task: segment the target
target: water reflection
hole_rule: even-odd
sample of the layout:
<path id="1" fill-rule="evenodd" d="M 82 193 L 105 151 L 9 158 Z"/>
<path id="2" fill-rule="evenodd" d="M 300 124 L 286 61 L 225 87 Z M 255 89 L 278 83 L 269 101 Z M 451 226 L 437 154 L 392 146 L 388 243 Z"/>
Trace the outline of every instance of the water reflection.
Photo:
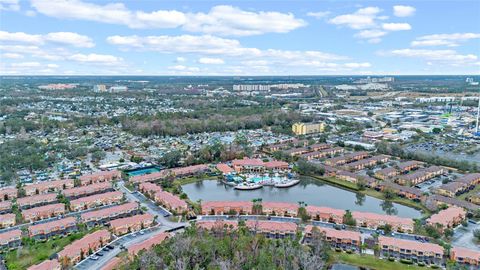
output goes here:
<path id="1" fill-rule="evenodd" d="M 416 218 L 422 216 L 418 210 L 405 206 L 390 202 L 386 202 L 382 200 L 329 185 L 310 178 L 302 178 L 302 181 L 297 185 L 290 188 L 282 189 L 271 187 L 264 187 L 261 189 L 250 191 L 245 191 L 235 190 L 233 187 L 225 185 L 217 181 L 206 181 L 184 185 L 183 190 L 188 195 L 191 200 L 196 201 L 200 199 L 204 201 L 221 200 L 239 200 L 250 201 L 254 199 L 261 198 L 265 201 L 280 201 L 296 203 L 302 201 L 309 205 L 326 206 L 341 209 L 348 209 L 354 211 L 361 211 L 395 215 L 404 217 Z"/>

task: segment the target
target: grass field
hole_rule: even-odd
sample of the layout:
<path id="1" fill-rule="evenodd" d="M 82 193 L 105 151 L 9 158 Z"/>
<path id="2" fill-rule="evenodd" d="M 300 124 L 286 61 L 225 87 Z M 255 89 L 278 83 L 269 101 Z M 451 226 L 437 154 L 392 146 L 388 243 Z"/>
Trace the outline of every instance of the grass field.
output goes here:
<path id="1" fill-rule="evenodd" d="M 58 238 L 54 240 L 50 240 L 44 243 L 41 242 L 37 243 L 31 243 L 23 246 L 16 250 L 8 252 L 5 255 L 6 265 L 9 270 L 20 270 L 27 269 L 29 266 L 40 263 L 42 261 L 47 259 L 54 254 L 62 250 L 66 246 L 76 240 L 84 236 L 87 232 L 79 232 L 63 238 Z"/>
<path id="2" fill-rule="evenodd" d="M 426 267 L 422 267 L 414 265 L 409 265 L 398 262 L 393 262 L 386 260 L 382 260 L 372 255 L 367 255 L 349 254 L 342 252 L 335 252 L 333 251 L 329 253 L 329 264 L 335 263 L 339 263 L 339 262 L 357 266 L 361 266 L 366 267 L 371 269 L 382 270 L 409 270 L 430 269 Z"/>

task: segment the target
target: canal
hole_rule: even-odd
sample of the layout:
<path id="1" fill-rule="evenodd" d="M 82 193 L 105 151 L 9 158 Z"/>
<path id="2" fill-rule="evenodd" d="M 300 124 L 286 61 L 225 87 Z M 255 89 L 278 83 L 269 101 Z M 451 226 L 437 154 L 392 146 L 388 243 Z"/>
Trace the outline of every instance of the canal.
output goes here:
<path id="1" fill-rule="evenodd" d="M 347 210 L 370 212 L 382 214 L 396 215 L 401 217 L 414 218 L 421 217 L 421 212 L 413 208 L 353 192 L 329 185 L 310 178 L 302 178 L 302 181 L 297 185 L 289 188 L 281 189 L 273 187 L 264 187 L 260 189 L 249 191 L 240 191 L 216 181 L 207 180 L 189 184 L 182 186 L 183 190 L 193 202 L 200 199 L 204 201 L 219 201 L 224 200 L 251 201 L 252 199 L 261 198 L 265 201 L 274 201 L 291 202 L 295 203 L 302 201 L 310 205 L 323 206 Z"/>

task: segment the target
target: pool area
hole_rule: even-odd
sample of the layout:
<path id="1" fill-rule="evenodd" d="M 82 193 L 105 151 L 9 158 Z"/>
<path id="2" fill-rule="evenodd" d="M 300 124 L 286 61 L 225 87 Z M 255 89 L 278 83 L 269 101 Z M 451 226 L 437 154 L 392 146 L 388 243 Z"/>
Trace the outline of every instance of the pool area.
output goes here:
<path id="1" fill-rule="evenodd" d="M 160 170 L 160 169 L 156 167 L 150 167 L 146 168 L 142 168 L 133 170 L 126 173 L 129 177 L 133 176 L 137 176 L 142 175 L 149 174 L 157 172 L 161 171 Z"/>

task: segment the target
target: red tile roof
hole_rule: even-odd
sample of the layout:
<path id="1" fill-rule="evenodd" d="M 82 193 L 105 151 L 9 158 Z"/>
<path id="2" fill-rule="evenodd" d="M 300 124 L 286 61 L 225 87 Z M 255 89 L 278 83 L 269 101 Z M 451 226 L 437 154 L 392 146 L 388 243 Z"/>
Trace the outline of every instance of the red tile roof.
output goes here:
<path id="1" fill-rule="evenodd" d="M 87 250 L 88 252 L 89 247 L 93 245 L 91 244 L 97 243 L 102 239 L 110 239 L 111 235 L 107 230 L 103 229 L 99 230 L 87 235 L 80 239 L 75 241 L 68 245 L 61 251 L 58 254 L 59 258 L 64 257 L 73 257 L 80 253 L 80 250 Z M 106 244 L 106 242 L 103 243 Z"/>
<path id="2" fill-rule="evenodd" d="M 122 213 L 130 212 L 139 208 L 138 204 L 135 202 L 131 202 L 111 207 L 85 213 L 84 212 L 81 216 L 82 221 L 85 222 L 92 220 L 102 219 L 104 218 L 113 216 Z"/>
<path id="3" fill-rule="evenodd" d="M 306 208 L 307 213 L 310 215 L 325 214 L 334 215 L 339 217 L 343 217 L 345 213 L 345 210 L 338 209 L 327 207 L 315 206 L 311 205 L 307 205 Z"/>
<path id="4" fill-rule="evenodd" d="M 122 262 L 122 260 L 118 257 L 114 257 L 108 261 L 100 270 L 113 270 L 118 268 L 118 267 Z"/>
<path id="5" fill-rule="evenodd" d="M 197 221 L 196 224 L 197 227 L 200 228 L 208 230 L 212 230 L 214 228 L 224 228 L 225 226 L 228 228 L 232 227 L 232 228 L 236 229 L 238 227 L 238 223 L 237 221 L 225 220 L 206 221 L 200 220 L 202 221 Z"/>
<path id="6" fill-rule="evenodd" d="M 409 218 L 404 218 L 395 216 L 378 214 L 374 213 L 364 212 L 353 211 L 352 215 L 354 219 L 362 219 L 378 221 L 382 221 L 386 223 L 393 224 L 393 223 L 398 224 L 409 226 L 413 226 L 413 220 Z"/>
<path id="7" fill-rule="evenodd" d="M 121 176 L 121 172 L 117 170 L 114 170 L 110 171 L 101 171 L 93 173 L 80 176 L 79 178 L 82 183 L 90 181 L 99 181 L 103 180 L 110 181 L 114 179 L 115 178 L 120 178 Z"/>
<path id="8" fill-rule="evenodd" d="M 168 192 L 164 191 L 157 191 L 154 196 L 156 201 L 161 201 L 169 205 L 169 207 L 176 209 L 179 208 L 186 209 L 188 208 L 188 204 L 177 196 Z"/>
<path id="9" fill-rule="evenodd" d="M 27 269 L 29 270 L 54 270 L 61 269 L 61 264 L 56 260 L 47 260 L 40 263 L 32 266 Z"/>
<path id="10" fill-rule="evenodd" d="M 61 203 L 56 203 L 58 204 L 51 204 L 43 206 L 27 209 L 22 211 L 22 214 L 24 217 L 41 212 L 52 212 L 61 210 L 65 211 L 65 204 Z"/>
<path id="11" fill-rule="evenodd" d="M 443 256 L 444 248 L 439 245 L 430 243 L 423 243 L 416 241 L 407 240 L 389 237 L 379 236 L 379 243 L 381 249 L 383 245 L 395 247 L 397 247 L 401 249 L 405 249 L 418 251 L 426 253 L 433 252 L 436 254 L 442 254 Z"/>
<path id="12" fill-rule="evenodd" d="M 274 160 L 274 161 L 265 162 L 264 165 L 267 168 L 286 167 L 287 167 L 290 165 L 286 162 L 282 161 L 278 161 Z"/>
<path id="13" fill-rule="evenodd" d="M 466 258 L 473 260 L 476 260 L 480 262 L 480 251 L 477 251 L 461 247 L 453 247 L 451 251 L 451 253 L 455 255 L 455 257 L 459 257 Z"/>
<path id="14" fill-rule="evenodd" d="M 296 223 L 290 222 L 281 222 L 269 221 L 251 220 L 247 220 L 245 224 L 249 229 L 253 229 L 258 231 L 277 232 L 288 232 L 292 233 L 296 232 L 297 228 L 298 227 Z"/>
<path id="15" fill-rule="evenodd" d="M 220 163 L 216 165 L 216 168 L 224 174 L 227 174 L 233 172 L 235 171 L 229 166 L 226 164 Z"/>
<path id="16" fill-rule="evenodd" d="M 154 217 L 152 214 L 146 213 L 147 214 L 136 215 L 134 216 L 117 219 L 110 221 L 110 225 L 114 228 L 124 226 L 122 225 L 141 224 L 143 221 L 143 223 L 146 221 L 153 221 Z"/>
<path id="17" fill-rule="evenodd" d="M 326 237 L 328 237 L 340 239 L 346 239 L 359 241 L 362 235 L 358 232 L 346 230 L 338 230 L 330 228 L 307 225 L 305 228 L 305 233 L 311 233 L 314 227 L 316 227 L 320 232 L 324 233 Z"/>
<path id="18" fill-rule="evenodd" d="M 13 240 L 22 238 L 21 237 L 22 231 L 18 229 L 14 230 L 12 230 L 1 233 L 0 234 L 0 244 L 7 244 Z"/>
<path id="19" fill-rule="evenodd" d="M 139 183 L 153 181 L 161 179 L 167 176 L 169 172 L 168 170 L 161 170 L 163 171 L 147 174 L 134 176 L 129 178 L 129 181 L 133 183 Z"/>
<path id="20" fill-rule="evenodd" d="M 123 193 L 120 191 L 112 191 L 114 192 L 109 192 L 105 193 L 97 194 L 73 200 L 69 203 L 72 205 L 78 205 L 78 204 L 94 202 L 94 201 L 108 199 L 113 199 L 116 197 L 123 196 Z"/>
<path id="21" fill-rule="evenodd" d="M 453 206 L 443 210 L 442 210 L 436 214 L 434 214 L 428 219 L 427 220 L 428 223 L 435 224 L 440 224 L 446 227 L 455 220 L 459 218 L 460 217 L 464 218 L 466 215 L 466 211 L 462 208 L 454 206 Z"/>
<path id="22" fill-rule="evenodd" d="M 51 188 L 54 189 L 63 189 L 63 186 L 72 186 L 73 188 L 74 183 L 74 179 L 62 179 L 64 180 L 60 180 L 46 181 L 38 183 L 25 185 L 23 188 L 29 193 L 28 191 L 42 190 L 46 190 Z"/>
<path id="23" fill-rule="evenodd" d="M 292 212 L 297 212 L 299 207 L 298 204 L 285 202 L 262 202 L 262 206 L 264 211 L 266 210 L 264 209 L 274 209 Z"/>
<path id="24" fill-rule="evenodd" d="M 17 204 L 22 207 L 23 206 L 33 205 L 41 203 L 48 203 L 53 202 L 57 200 L 57 194 L 55 193 L 48 193 L 46 194 L 42 194 L 31 196 L 20 198 L 17 199 Z"/>
<path id="25" fill-rule="evenodd" d="M 29 235 L 35 235 L 44 233 L 48 233 L 57 229 L 65 229 L 71 226 L 77 225 L 76 224 L 76 218 L 72 217 L 69 217 L 57 220 L 56 220 L 49 222 L 32 225 L 28 227 Z"/>
<path id="26" fill-rule="evenodd" d="M 151 248 L 156 245 L 157 245 L 161 243 L 170 236 L 170 234 L 165 232 L 160 232 L 162 233 L 157 234 L 149 239 L 139 243 L 135 244 L 131 245 L 133 246 L 128 247 L 128 253 L 131 255 L 136 255 L 142 250 L 147 250 Z"/>
<path id="27" fill-rule="evenodd" d="M 245 158 L 243 159 L 237 159 L 232 161 L 232 165 L 235 166 L 264 166 L 264 162 L 260 159 L 253 159 Z"/>
<path id="28" fill-rule="evenodd" d="M 170 169 L 172 173 L 176 176 L 181 176 L 196 173 L 208 170 L 209 168 L 207 165 L 203 164 L 198 164 L 200 165 L 195 165 L 184 167 Z"/>
<path id="29" fill-rule="evenodd" d="M 206 201 L 201 204 L 203 208 L 222 208 L 226 207 L 235 208 L 251 208 L 253 205 L 253 203 L 249 201 Z"/>
<path id="30" fill-rule="evenodd" d="M 67 197 L 83 195 L 90 194 L 100 191 L 105 190 L 112 188 L 112 183 L 110 182 L 102 182 L 100 183 L 95 183 L 90 185 L 82 186 L 77 187 L 63 190 L 62 193 Z"/>

